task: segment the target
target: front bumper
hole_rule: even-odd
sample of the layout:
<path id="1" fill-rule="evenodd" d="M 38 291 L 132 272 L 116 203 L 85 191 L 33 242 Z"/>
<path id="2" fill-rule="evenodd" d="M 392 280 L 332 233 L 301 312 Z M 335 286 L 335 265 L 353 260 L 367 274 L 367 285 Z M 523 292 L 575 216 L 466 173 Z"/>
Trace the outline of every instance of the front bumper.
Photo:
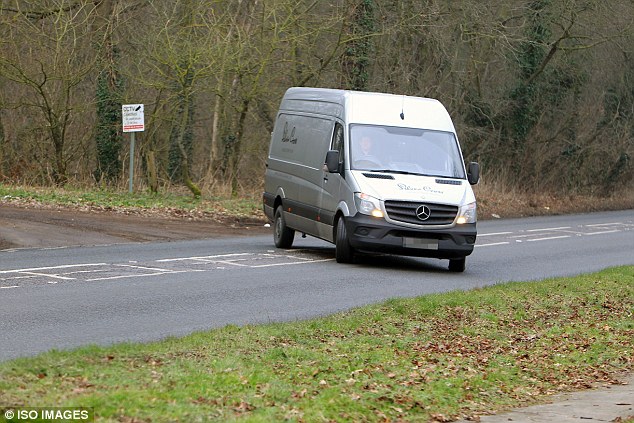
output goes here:
<path id="1" fill-rule="evenodd" d="M 471 224 L 455 225 L 451 227 L 435 228 L 427 228 L 422 225 L 419 229 L 396 225 L 380 219 L 358 213 L 358 214 L 345 220 L 350 243 L 353 248 L 360 251 L 375 252 L 381 252 L 400 255 L 426 257 L 432 257 L 446 259 L 460 258 L 470 255 L 473 251 L 475 245 L 477 232 L 475 223 Z"/>

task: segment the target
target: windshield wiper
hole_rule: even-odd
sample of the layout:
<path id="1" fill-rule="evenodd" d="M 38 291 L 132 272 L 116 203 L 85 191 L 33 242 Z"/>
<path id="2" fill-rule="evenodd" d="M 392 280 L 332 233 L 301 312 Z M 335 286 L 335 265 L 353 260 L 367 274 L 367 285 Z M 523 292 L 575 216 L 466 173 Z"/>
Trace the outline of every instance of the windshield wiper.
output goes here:
<path id="1" fill-rule="evenodd" d="M 434 175 L 420 173 L 407 171 L 388 169 L 373 170 L 366 170 L 370 172 L 385 173 L 390 173 L 408 175 L 427 176 L 431 176 L 433 177 Z"/>

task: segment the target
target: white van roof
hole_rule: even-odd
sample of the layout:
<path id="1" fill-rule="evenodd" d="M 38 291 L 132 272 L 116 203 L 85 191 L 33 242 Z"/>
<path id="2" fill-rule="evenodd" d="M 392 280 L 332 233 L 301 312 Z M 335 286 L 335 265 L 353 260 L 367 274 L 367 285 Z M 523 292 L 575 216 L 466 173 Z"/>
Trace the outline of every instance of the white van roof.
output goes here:
<path id="1" fill-rule="evenodd" d="M 333 113 L 326 111 L 342 110 L 348 123 L 368 124 L 430 129 L 456 133 L 452 121 L 445 107 L 436 99 L 381 93 L 319 88 L 294 87 L 287 90 L 282 101 L 282 109 L 291 110 L 305 110 L 306 102 L 313 104 L 307 108 L 314 110 L 320 110 L 344 119 L 337 112 Z"/>

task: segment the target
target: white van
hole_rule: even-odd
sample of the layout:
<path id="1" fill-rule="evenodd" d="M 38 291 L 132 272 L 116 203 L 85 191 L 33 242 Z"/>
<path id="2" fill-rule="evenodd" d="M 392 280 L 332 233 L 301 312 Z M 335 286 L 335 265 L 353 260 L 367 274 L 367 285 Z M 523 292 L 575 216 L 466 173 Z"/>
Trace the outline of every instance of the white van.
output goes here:
<path id="1" fill-rule="evenodd" d="M 473 252 L 476 236 L 476 201 L 471 186 L 479 181 L 479 165 L 471 162 L 466 170 L 453 123 L 444 106 L 438 100 L 398 95 L 329 89 L 296 87 L 288 89 L 282 100 L 272 135 L 266 168 L 263 204 L 265 214 L 273 224 L 275 245 L 279 248 L 291 248 L 296 231 L 335 243 L 336 261 L 343 263 L 353 262 L 355 252 L 374 252 L 449 259 L 449 270 L 464 272 L 466 257 Z"/>

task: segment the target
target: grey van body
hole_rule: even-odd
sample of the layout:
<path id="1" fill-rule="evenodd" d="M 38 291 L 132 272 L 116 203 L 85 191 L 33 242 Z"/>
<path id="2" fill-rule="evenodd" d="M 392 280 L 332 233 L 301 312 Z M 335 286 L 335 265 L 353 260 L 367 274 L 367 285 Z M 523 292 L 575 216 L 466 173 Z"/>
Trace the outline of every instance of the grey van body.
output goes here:
<path id="1" fill-rule="evenodd" d="M 266 167 L 263 206 L 265 214 L 273 223 L 275 245 L 281 248 L 290 248 L 296 231 L 334 243 L 338 262 L 352 262 L 356 252 L 375 252 L 447 259 L 451 270 L 464 271 L 465 257 L 472 253 L 476 238 L 476 202 L 471 186 L 479 180 L 479 166 L 472 162 L 466 170 L 454 125 L 444 106 L 438 100 L 398 95 L 316 88 L 288 88 L 282 100 L 272 135 Z"/>

